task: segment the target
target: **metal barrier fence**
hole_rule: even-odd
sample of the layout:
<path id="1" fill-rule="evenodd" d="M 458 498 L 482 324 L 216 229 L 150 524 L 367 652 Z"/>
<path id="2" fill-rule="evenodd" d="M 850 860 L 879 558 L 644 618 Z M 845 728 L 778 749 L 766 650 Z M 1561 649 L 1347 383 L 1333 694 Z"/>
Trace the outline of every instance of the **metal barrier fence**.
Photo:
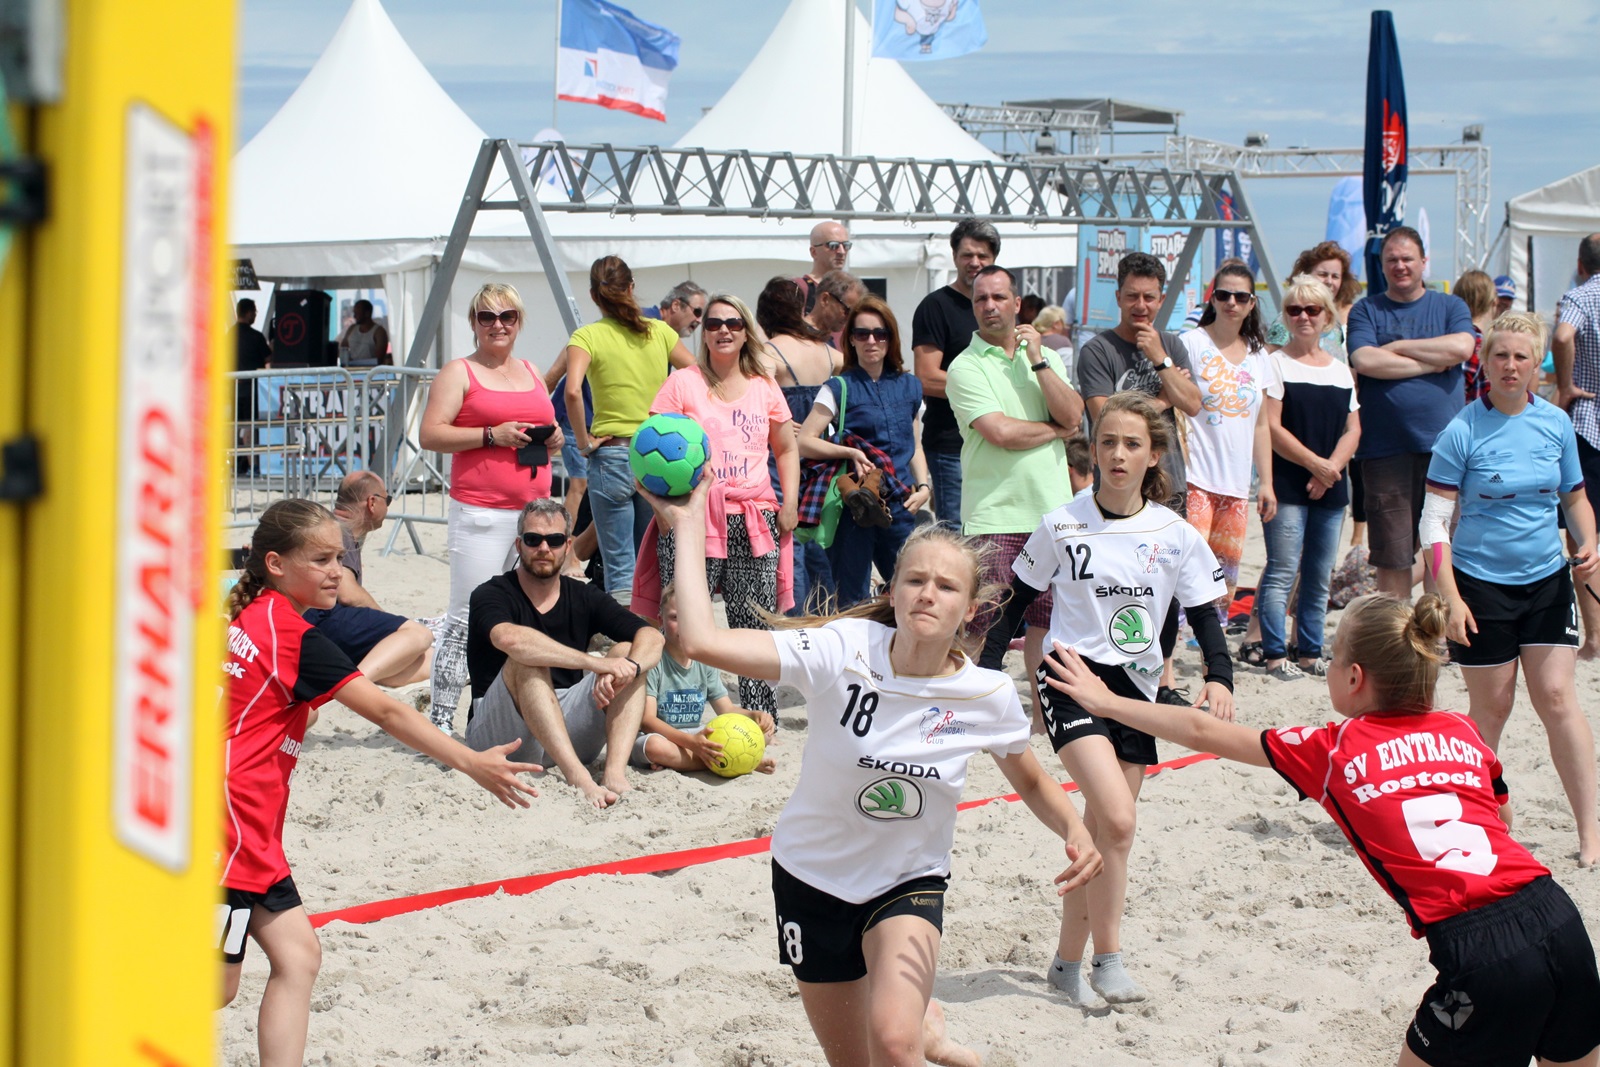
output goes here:
<path id="1" fill-rule="evenodd" d="M 235 385 L 235 417 L 228 461 L 234 477 L 227 528 L 251 528 L 270 502 L 289 497 L 304 497 L 331 505 L 342 477 L 355 470 L 369 469 L 383 477 L 391 495 L 389 535 L 382 551 L 388 555 L 403 529 L 419 553 L 423 550 L 415 527 L 417 523 L 445 524 L 448 498 L 448 461 L 443 455 L 421 449 L 417 432 L 436 370 L 385 366 L 355 369 L 336 367 L 230 373 Z"/>

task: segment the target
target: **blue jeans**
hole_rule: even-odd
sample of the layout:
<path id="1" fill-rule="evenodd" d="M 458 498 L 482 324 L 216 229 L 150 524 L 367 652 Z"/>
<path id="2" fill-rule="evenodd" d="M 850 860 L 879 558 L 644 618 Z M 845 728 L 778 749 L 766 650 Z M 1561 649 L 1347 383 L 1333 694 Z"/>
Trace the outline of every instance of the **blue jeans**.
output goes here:
<path id="1" fill-rule="evenodd" d="M 914 528 L 913 518 L 901 503 L 890 504 L 893 522 L 888 528 L 863 527 L 856 524 L 848 513 L 841 515 L 833 543 L 827 551 L 838 590 L 838 608 L 847 608 L 871 595 L 871 576 L 874 564 L 885 580 L 892 576 L 897 554 Z"/>
<path id="2" fill-rule="evenodd" d="M 1289 593 L 1297 573 L 1301 579 L 1296 617 L 1298 656 L 1312 660 L 1323 653 L 1324 625 L 1330 585 L 1345 509 L 1279 504 L 1275 518 L 1264 525 L 1267 559 L 1259 594 L 1263 652 L 1269 660 L 1286 657 L 1286 610 Z"/>
<path id="3" fill-rule="evenodd" d="M 928 464 L 935 511 L 940 522 L 958 531 L 961 526 L 962 471 L 960 452 L 925 451 L 925 456 Z"/>
<path id="4" fill-rule="evenodd" d="M 589 497 L 608 594 L 631 590 L 636 556 L 651 515 L 650 505 L 637 493 L 626 446 L 610 445 L 596 449 L 588 458 Z"/>
<path id="5" fill-rule="evenodd" d="M 796 541 L 794 545 L 793 578 L 792 584 L 795 606 L 787 613 L 792 616 L 800 616 L 823 610 L 825 602 L 836 595 L 835 585 L 827 550 L 812 542 L 804 543 Z M 818 598 L 818 603 L 808 605 L 807 601 L 814 593 Z"/>

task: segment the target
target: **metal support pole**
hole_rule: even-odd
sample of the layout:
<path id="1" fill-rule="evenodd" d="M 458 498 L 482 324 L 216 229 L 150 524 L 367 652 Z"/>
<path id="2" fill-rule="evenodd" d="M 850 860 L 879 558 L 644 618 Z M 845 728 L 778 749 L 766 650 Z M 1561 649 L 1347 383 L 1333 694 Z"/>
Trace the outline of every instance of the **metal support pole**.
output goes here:
<path id="1" fill-rule="evenodd" d="M 853 139 L 854 73 L 856 0 L 844 0 L 845 8 L 845 34 L 842 131 L 842 155 L 846 157 L 853 155 Z"/>
<path id="2" fill-rule="evenodd" d="M 528 170 L 522 165 L 517 147 L 512 141 L 502 140 L 494 141 L 517 196 L 517 204 L 524 216 L 544 273 L 568 336 L 582 324 L 578 306 L 559 258 L 559 253 L 543 212 L 535 194 Z"/>
<path id="3" fill-rule="evenodd" d="M 439 333 L 446 304 L 492 169 L 497 141 L 485 139 L 481 145 L 443 255 L 436 269 L 427 300 L 406 359 L 406 367 L 424 367 Z"/>
<path id="4" fill-rule="evenodd" d="M 1278 313 L 1282 305 L 1282 290 L 1280 278 L 1272 262 L 1271 256 L 1260 229 L 1259 221 L 1244 189 L 1245 184 L 1239 172 L 1235 171 L 1222 179 L 1232 184 L 1230 191 L 1235 205 L 1241 208 L 1244 216 L 1248 220 L 1248 228 L 1261 270 L 1262 279 L 1271 298 L 1273 311 Z"/>

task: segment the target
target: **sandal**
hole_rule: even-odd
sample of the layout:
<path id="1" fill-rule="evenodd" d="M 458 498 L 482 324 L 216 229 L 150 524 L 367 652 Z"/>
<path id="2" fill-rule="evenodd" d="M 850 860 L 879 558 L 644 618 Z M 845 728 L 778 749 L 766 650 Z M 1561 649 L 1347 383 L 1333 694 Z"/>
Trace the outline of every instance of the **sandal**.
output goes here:
<path id="1" fill-rule="evenodd" d="M 1241 644 L 1235 657 L 1239 662 L 1252 667 L 1261 667 L 1265 665 L 1266 659 L 1262 643 L 1258 640 Z"/>

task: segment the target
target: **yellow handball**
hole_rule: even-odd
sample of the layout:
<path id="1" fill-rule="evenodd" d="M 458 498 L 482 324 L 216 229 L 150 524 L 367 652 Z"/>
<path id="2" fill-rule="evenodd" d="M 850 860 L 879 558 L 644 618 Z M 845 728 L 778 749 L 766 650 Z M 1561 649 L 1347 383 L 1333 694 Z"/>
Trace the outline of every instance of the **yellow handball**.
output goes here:
<path id="1" fill-rule="evenodd" d="M 748 716 L 737 713 L 727 713 L 716 716 L 708 723 L 709 739 L 722 746 L 722 754 L 710 761 L 710 770 L 723 777 L 732 778 L 751 773 L 764 757 L 765 741 L 761 727 Z"/>

